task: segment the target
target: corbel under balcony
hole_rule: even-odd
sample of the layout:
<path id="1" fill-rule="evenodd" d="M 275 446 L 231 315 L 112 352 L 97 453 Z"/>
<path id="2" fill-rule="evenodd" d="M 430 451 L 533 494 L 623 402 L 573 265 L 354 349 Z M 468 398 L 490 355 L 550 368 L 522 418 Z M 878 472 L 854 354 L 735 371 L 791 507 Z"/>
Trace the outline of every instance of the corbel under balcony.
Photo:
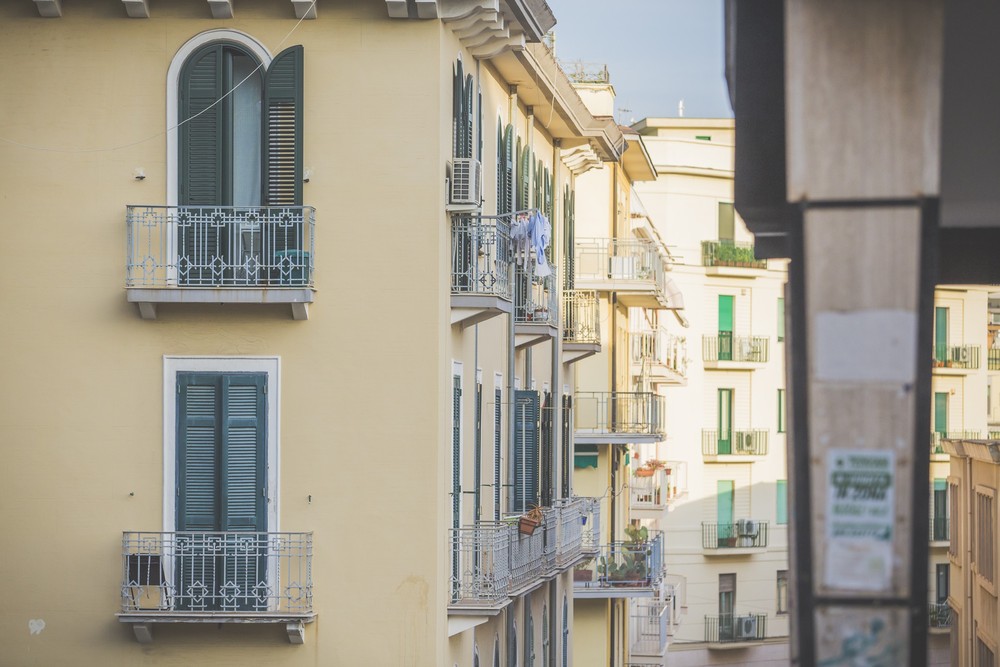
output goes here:
<path id="1" fill-rule="evenodd" d="M 567 365 L 572 364 L 594 355 L 601 351 L 601 344 L 598 342 L 576 342 L 563 340 L 562 345 L 562 362 Z"/>
<path id="2" fill-rule="evenodd" d="M 149 18 L 150 16 L 148 4 L 148 0 L 122 0 L 126 10 L 127 14 L 130 18 Z"/>
<path id="3" fill-rule="evenodd" d="M 513 309 L 512 303 L 504 297 L 486 294 L 451 294 L 451 325 L 460 325 L 463 329 L 483 322 L 497 316 L 511 313 Z"/>
<path id="4" fill-rule="evenodd" d="M 38 12 L 41 17 L 50 18 L 58 18 L 62 17 L 61 0 L 34 0 Z"/>
<path id="5" fill-rule="evenodd" d="M 207 0 L 212 14 L 212 17 L 216 19 L 230 19 L 234 17 L 234 13 L 232 4 L 232 0 Z"/>
<path id="6" fill-rule="evenodd" d="M 245 288 L 208 288 L 175 289 L 167 288 L 126 288 L 128 302 L 137 304 L 142 319 L 157 319 L 158 304 L 289 304 L 292 316 L 294 320 L 308 320 L 308 305 L 314 301 L 315 292 L 312 288 L 291 289 L 287 288 L 273 289 L 249 287 Z"/>
<path id="7" fill-rule="evenodd" d="M 558 329 L 553 323 L 517 323 L 515 326 L 515 349 L 519 350 L 552 340 L 556 339 L 558 335 Z"/>

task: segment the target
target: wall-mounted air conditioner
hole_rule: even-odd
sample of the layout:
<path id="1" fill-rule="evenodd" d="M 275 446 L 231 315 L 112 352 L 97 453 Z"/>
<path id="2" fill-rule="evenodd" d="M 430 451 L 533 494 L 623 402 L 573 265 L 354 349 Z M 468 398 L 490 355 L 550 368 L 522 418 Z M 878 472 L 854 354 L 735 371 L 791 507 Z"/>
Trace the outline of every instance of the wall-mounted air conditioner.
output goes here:
<path id="1" fill-rule="evenodd" d="M 756 616 L 736 617 L 736 637 L 739 639 L 757 639 L 758 621 Z"/>
<path id="2" fill-rule="evenodd" d="M 478 206 L 481 202 L 482 169 L 479 161 L 471 158 L 455 158 L 449 164 L 450 175 L 449 180 L 449 203 L 455 205 L 471 205 Z"/>
<path id="3" fill-rule="evenodd" d="M 737 522 L 737 532 L 739 536 L 746 537 L 756 537 L 759 532 L 759 522 L 752 519 L 742 519 Z"/>

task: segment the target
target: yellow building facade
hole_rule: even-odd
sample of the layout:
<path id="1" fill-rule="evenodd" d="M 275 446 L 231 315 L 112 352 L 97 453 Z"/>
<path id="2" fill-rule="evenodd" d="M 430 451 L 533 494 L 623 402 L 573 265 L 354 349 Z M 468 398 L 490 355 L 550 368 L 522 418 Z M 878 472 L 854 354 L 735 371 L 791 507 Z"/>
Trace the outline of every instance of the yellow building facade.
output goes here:
<path id="1" fill-rule="evenodd" d="M 589 112 L 541 39 L 555 21 L 545 2 L 428 0 L 319 4 L 302 0 L 76 2 L 41 0 L 0 7 L 5 97 L 0 103 L 0 168 L 4 177 L 3 326 L 7 372 L 0 435 L 13 456 L 0 478 L 0 519 L 12 548 L 0 567 L 6 593 L 0 616 L 3 664 L 205 664 L 542 665 L 573 665 L 573 566 L 596 553 L 602 516 L 597 502 L 575 492 L 572 452 L 576 360 L 595 347 L 565 335 L 575 192 L 585 171 L 620 159 L 625 140 L 616 124 Z"/>

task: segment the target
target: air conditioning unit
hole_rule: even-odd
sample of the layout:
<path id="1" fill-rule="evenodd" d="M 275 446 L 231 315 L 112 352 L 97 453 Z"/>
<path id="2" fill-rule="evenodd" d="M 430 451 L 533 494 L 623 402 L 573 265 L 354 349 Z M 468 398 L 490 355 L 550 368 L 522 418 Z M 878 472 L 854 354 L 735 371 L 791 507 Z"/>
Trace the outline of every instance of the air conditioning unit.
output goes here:
<path id="1" fill-rule="evenodd" d="M 479 205 L 481 200 L 482 169 L 479 161 L 471 158 L 456 158 L 449 163 L 450 169 L 450 177 L 449 182 L 450 186 L 449 199 L 449 204 L 466 205 Z"/>
<path id="2" fill-rule="evenodd" d="M 756 537 L 759 532 L 759 522 L 752 519 L 742 519 L 737 522 L 737 532 L 740 537 Z"/>
<path id="3" fill-rule="evenodd" d="M 736 617 L 736 630 L 735 634 L 737 639 L 757 639 L 758 618 L 755 616 Z"/>
<path id="4" fill-rule="evenodd" d="M 969 348 L 964 346 L 954 349 L 952 356 L 953 356 L 953 360 L 962 363 L 967 363 L 969 360 Z"/>
<path id="5" fill-rule="evenodd" d="M 735 448 L 738 454 L 739 453 L 749 454 L 753 452 L 753 437 L 752 433 L 737 432 L 735 434 Z"/>

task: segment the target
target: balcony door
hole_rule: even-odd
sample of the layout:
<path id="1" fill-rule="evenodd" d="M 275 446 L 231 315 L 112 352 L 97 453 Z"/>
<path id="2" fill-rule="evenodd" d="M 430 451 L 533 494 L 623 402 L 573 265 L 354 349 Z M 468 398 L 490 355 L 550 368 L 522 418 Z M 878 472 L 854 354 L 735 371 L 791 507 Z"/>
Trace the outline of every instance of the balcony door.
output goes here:
<path id="1" fill-rule="evenodd" d="M 177 373 L 177 474 L 176 537 L 173 553 L 177 586 L 174 598 L 179 608 L 195 611 L 204 610 L 258 611 L 267 610 L 271 593 L 268 589 L 267 562 L 267 494 L 266 395 L 267 375 L 262 373 L 192 373 Z"/>
<path id="2" fill-rule="evenodd" d="M 733 433 L 733 409 L 734 389 L 730 388 L 719 388 L 718 395 L 717 403 L 718 407 L 717 430 L 718 428 L 717 453 L 720 455 L 727 455 L 732 453 Z"/>
<path id="3" fill-rule="evenodd" d="M 718 295 L 718 360 L 723 361 L 731 361 L 733 357 L 734 306 L 734 295 Z"/>
<path id="4" fill-rule="evenodd" d="M 302 46 L 291 47 L 280 54 L 266 68 L 248 48 L 231 42 L 213 42 L 193 52 L 184 64 L 179 77 L 178 144 L 179 162 L 178 201 L 182 208 L 177 217 L 178 284 L 196 286 L 259 284 L 265 277 L 266 268 L 302 250 L 301 230 L 288 224 L 264 226 L 253 209 L 263 206 L 301 205 L 302 184 L 301 151 L 302 119 Z"/>
<path id="5" fill-rule="evenodd" d="M 934 432 L 936 435 L 933 453 L 940 453 L 944 450 L 941 449 L 940 439 L 947 437 L 948 429 L 948 408 L 949 396 L 948 392 L 934 392 Z"/>
<path id="6" fill-rule="evenodd" d="M 935 307 L 935 314 L 934 334 L 935 344 L 934 359 L 939 362 L 945 362 L 949 360 L 948 349 L 949 344 L 948 335 L 948 329 L 949 309 L 946 307 Z"/>
<path id="7" fill-rule="evenodd" d="M 932 539 L 935 541 L 944 541 L 949 539 L 948 513 L 948 501 L 947 480 L 938 478 L 933 481 L 932 493 L 933 511 L 932 518 L 933 522 L 932 527 Z"/>
<path id="8" fill-rule="evenodd" d="M 734 607 L 735 609 L 736 573 L 719 574 L 719 641 L 730 641 L 735 638 Z"/>
<path id="9" fill-rule="evenodd" d="M 717 531 L 718 547 L 722 548 L 735 546 L 734 505 L 734 480 L 718 480 L 717 485 Z"/>

